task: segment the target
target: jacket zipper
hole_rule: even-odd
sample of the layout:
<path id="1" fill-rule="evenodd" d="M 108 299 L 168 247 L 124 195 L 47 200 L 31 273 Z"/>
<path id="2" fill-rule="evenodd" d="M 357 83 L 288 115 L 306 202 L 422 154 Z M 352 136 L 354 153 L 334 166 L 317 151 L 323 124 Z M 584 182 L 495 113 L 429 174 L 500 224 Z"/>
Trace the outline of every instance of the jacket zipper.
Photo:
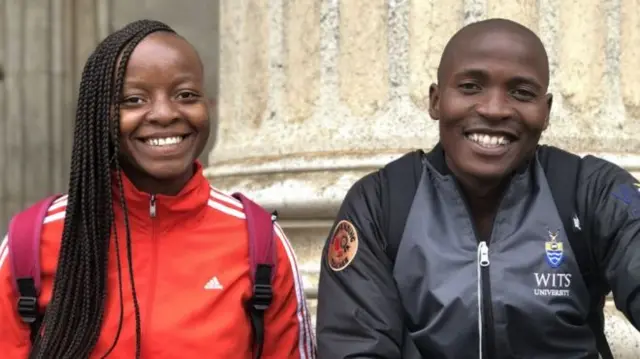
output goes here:
<path id="1" fill-rule="evenodd" d="M 478 263 L 477 280 L 478 286 L 477 290 L 478 294 L 478 318 L 479 340 L 479 359 L 491 359 L 495 358 L 495 338 L 493 314 L 492 308 L 491 287 L 489 276 L 489 266 L 490 264 L 488 243 L 485 241 L 480 241 L 478 245 Z"/>
<path id="2" fill-rule="evenodd" d="M 156 194 L 151 194 L 149 202 L 149 215 L 151 224 L 150 235 L 150 245 L 152 246 L 151 253 L 151 269 L 148 293 L 148 297 L 146 301 L 146 308 L 145 310 L 147 314 L 144 320 L 144 327 L 146 330 L 142 329 L 142 333 L 147 333 L 147 337 L 152 337 L 151 333 L 153 313 L 153 304 L 155 296 L 156 269 L 157 263 L 157 244 L 155 240 L 155 225 L 157 214 Z M 141 337 L 141 356 L 145 357 L 146 348 L 142 345 L 144 342 Z M 146 355 L 152 354 L 147 352 Z"/>
<path id="3" fill-rule="evenodd" d="M 468 203 L 463 201 L 465 207 L 471 223 L 471 227 L 478 243 L 477 252 L 477 286 L 478 308 L 479 349 L 478 357 L 481 359 L 495 359 L 496 355 L 495 329 L 494 324 L 490 277 L 489 267 L 490 263 L 489 256 L 489 244 L 493 236 L 494 228 L 496 223 L 495 218 L 493 224 L 490 236 L 487 240 L 481 238 L 473 221 L 473 217 Z M 501 202 L 495 217 L 497 218 L 502 204 Z M 462 191 L 457 187 L 458 194 L 461 195 Z"/>
<path id="4" fill-rule="evenodd" d="M 478 241 L 477 254 L 477 286 L 478 308 L 479 349 L 478 357 L 481 359 L 494 359 L 496 356 L 495 332 L 493 314 L 489 265 L 490 265 L 489 254 L 489 245 L 490 241 L 493 236 L 493 227 L 488 241 L 479 236 L 476 226 L 472 223 L 472 227 L 475 237 Z M 473 221 L 471 214 L 471 210 L 465 201 L 465 206 L 470 219 Z M 495 227 L 495 220 L 493 224 Z"/>

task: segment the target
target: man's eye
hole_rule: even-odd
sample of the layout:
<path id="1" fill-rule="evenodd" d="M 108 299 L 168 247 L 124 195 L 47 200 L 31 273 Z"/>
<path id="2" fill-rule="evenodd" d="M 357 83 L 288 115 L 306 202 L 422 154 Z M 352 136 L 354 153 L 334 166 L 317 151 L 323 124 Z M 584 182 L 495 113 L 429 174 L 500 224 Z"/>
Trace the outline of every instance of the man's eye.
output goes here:
<path id="1" fill-rule="evenodd" d="M 513 91 L 512 90 L 512 94 L 516 99 L 524 101 L 533 99 L 537 96 L 536 95 L 530 91 L 523 89 L 517 89 Z"/>
<path id="2" fill-rule="evenodd" d="M 179 100 L 180 99 L 193 99 L 199 97 L 196 93 L 190 92 L 183 92 L 178 95 Z"/>
<path id="3" fill-rule="evenodd" d="M 474 83 L 463 83 L 459 85 L 459 87 L 460 89 L 466 92 L 471 92 L 478 91 L 481 89 L 480 86 Z"/>

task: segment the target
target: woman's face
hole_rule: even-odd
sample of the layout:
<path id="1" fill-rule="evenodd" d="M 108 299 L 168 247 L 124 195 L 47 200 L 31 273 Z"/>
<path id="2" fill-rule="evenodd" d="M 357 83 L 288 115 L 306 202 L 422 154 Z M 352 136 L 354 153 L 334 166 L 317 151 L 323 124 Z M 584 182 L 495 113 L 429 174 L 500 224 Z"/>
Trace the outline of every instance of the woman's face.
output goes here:
<path id="1" fill-rule="evenodd" d="M 204 92 L 204 78 L 202 62 L 194 48 L 183 38 L 168 32 L 156 32 L 143 39 L 132 52 L 125 75 L 120 106 L 120 143 L 123 167 L 134 184 L 142 184 L 145 190 L 156 192 L 148 187 L 154 183 L 173 182 L 181 182 L 178 191 L 193 174 L 193 163 L 203 150 L 207 142 L 209 134 L 209 107 Z"/>

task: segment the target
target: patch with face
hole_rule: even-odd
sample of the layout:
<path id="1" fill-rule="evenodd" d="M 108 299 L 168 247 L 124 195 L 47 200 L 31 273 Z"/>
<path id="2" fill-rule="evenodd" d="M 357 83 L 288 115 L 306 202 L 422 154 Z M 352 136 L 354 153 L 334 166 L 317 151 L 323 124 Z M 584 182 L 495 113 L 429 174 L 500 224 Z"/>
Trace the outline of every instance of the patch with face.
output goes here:
<path id="1" fill-rule="evenodd" d="M 470 31 L 463 30 L 453 39 L 445 53 L 439 71 L 439 84 L 432 86 L 430 96 L 430 115 L 439 122 L 440 139 L 448 159 L 448 164 L 456 175 L 466 175 L 482 179 L 500 179 L 520 166 L 535 150 L 542 132 L 546 129 L 552 97 L 546 94 L 548 83 L 548 60 L 543 46 L 534 34 L 512 26 L 486 25 Z"/>
<path id="2" fill-rule="evenodd" d="M 342 220 L 337 225 L 333 233 L 331 241 L 329 245 L 327 260 L 330 268 L 334 271 L 340 271 L 348 267 L 355 257 L 358 249 L 358 237 L 357 232 L 352 223 L 346 220 Z"/>
<path id="3" fill-rule="evenodd" d="M 209 109 L 205 96 L 202 64 L 196 51 L 189 43 L 177 35 L 165 32 L 158 32 L 150 35 L 140 42 L 132 53 L 127 65 L 120 108 L 120 132 L 121 154 L 127 174 L 135 182 L 146 179 L 161 181 L 178 179 L 184 177 L 189 178 L 193 173 L 193 163 L 205 147 L 209 134 Z"/>

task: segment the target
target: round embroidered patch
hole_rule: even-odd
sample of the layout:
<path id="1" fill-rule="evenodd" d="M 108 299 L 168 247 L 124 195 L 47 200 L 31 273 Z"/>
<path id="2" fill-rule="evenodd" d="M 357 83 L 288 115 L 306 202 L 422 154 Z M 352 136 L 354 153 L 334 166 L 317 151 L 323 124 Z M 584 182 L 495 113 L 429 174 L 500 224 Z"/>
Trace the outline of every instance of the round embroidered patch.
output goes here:
<path id="1" fill-rule="evenodd" d="M 358 249 L 358 237 L 357 232 L 352 223 L 346 220 L 342 220 L 337 225 L 333 233 L 331 241 L 328 250 L 328 255 L 327 259 L 330 268 L 335 271 L 340 271 L 346 268 L 353 261 Z"/>

